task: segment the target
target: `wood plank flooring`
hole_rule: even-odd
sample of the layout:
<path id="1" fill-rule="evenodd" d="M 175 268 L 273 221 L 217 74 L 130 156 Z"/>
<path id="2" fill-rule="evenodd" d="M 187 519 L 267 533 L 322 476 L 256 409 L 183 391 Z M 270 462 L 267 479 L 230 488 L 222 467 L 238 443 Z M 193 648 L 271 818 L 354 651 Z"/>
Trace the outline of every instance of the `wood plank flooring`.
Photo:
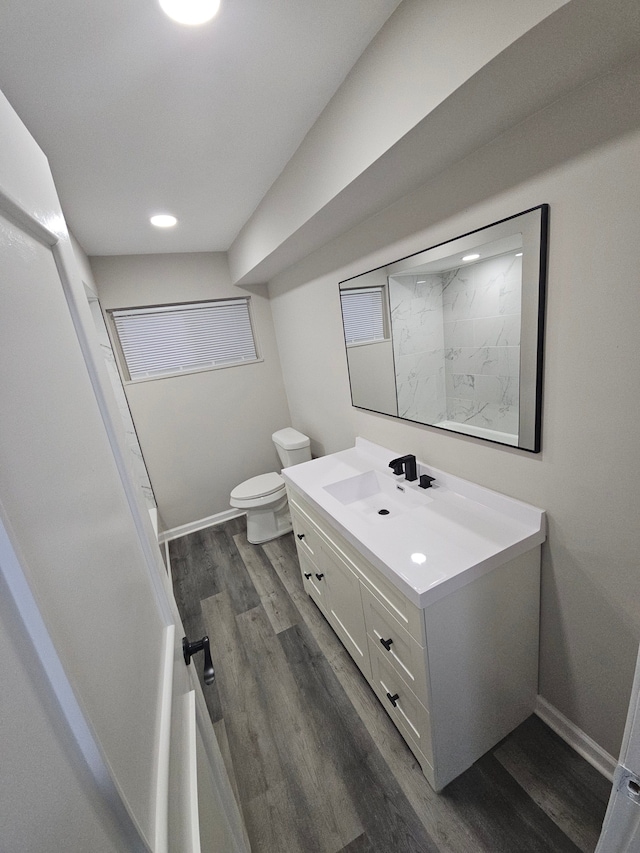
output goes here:
<path id="1" fill-rule="evenodd" d="M 187 635 L 192 640 L 209 633 L 217 682 L 203 689 L 243 813 L 253 853 L 578 853 L 591 853 L 595 849 L 611 785 L 534 715 L 440 794 L 434 793 L 392 722 L 323 616 L 303 590 L 292 534 L 257 547 L 246 541 L 244 517 L 171 541 L 169 549 L 174 591 Z"/>

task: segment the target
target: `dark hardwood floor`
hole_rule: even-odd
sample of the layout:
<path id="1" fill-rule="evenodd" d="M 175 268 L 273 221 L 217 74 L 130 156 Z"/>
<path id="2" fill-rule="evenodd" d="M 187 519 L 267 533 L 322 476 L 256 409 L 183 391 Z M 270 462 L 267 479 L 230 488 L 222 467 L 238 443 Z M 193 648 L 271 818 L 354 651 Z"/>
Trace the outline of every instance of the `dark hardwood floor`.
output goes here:
<path id="1" fill-rule="evenodd" d="M 292 534 L 257 547 L 247 543 L 243 517 L 172 541 L 169 548 L 174 591 L 188 637 L 195 639 L 209 633 L 217 678 L 215 684 L 203 689 L 245 821 L 253 853 L 504 853 L 588 853 L 595 849 L 611 785 L 534 715 L 440 794 L 431 790 L 418 765 L 376 697 L 318 609 L 303 591 Z"/>

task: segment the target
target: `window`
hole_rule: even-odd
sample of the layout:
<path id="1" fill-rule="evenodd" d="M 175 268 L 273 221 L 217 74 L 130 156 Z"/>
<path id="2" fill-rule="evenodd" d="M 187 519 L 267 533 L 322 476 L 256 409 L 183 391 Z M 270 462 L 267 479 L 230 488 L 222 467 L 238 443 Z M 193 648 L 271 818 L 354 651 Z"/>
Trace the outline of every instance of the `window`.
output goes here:
<path id="1" fill-rule="evenodd" d="M 347 346 L 386 340 L 385 328 L 384 286 L 372 287 L 348 289 L 342 291 L 340 295 L 341 299 L 345 339 Z"/>
<path id="2" fill-rule="evenodd" d="M 144 308 L 111 310 L 112 316 L 129 377 L 133 381 L 253 362 L 258 359 L 249 310 L 249 298 L 242 298 Z"/>

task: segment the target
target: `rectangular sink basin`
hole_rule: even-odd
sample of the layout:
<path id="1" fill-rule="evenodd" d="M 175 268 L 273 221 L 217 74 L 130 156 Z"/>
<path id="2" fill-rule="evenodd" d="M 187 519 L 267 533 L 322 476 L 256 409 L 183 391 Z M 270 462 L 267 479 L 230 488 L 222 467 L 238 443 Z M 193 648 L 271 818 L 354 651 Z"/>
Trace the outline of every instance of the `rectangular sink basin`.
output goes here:
<path id="1" fill-rule="evenodd" d="M 324 486 L 324 490 L 346 507 L 371 521 L 390 519 L 403 515 L 431 502 L 431 498 L 417 493 L 403 481 L 398 482 L 373 470 Z"/>

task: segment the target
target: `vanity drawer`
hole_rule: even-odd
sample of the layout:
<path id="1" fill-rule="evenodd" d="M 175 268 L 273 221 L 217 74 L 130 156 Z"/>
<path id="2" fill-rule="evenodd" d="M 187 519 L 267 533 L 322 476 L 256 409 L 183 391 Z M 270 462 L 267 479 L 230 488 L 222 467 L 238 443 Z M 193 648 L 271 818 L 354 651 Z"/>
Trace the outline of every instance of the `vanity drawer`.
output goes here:
<path id="1" fill-rule="evenodd" d="M 429 708 L 428 693 L 428 677 L 426 652 L 372 593 L 363 584 L 361 590 L 366 627 L 369 638 L 379 652 L 394 668 L 426 707 Z"/>
<path id="2" fill-rule="evenodd" d="M 328 617 L 327 589 L 325 577 L 323 573 L 305 553 L 298 549 L 298 556 L 302 574 L 303 586 L 305 590 L 324 614 Z"/>
<path id="3" fill-rule="evenodd" d="M 372 686 L 382 704 L 413 751 L 417 750 L 416 754 L 419 760 L 426 759 L 427 763 L 433 767 L 433 753 L 431 739 L 430 713 L 407 686 L 387 660 L 381 654 L 374 643 L 370 640 L 370 655 L 372 671 Z"/>

